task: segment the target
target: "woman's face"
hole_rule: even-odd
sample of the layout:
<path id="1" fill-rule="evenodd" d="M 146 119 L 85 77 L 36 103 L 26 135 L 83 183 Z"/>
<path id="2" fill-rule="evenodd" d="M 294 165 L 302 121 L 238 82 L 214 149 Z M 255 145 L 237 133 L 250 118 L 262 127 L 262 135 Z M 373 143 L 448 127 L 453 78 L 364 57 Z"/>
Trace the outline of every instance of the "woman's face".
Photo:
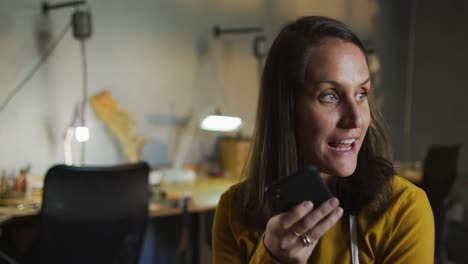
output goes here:
<path id="1" fill-rule="evenodd" d="M 370 113 L 368 99 L 368 95 L 370 88 L 370 78 L 368 66 L 363 52 L 355 44 L 335 38 L 331 38 L 322 41 L 318 46 L 312 48 L 306 70 L 305 85 L 298 98 L 296 111 L 297 115 L 297 143 L 299 158 L 302 165 L 312 163 L 316 165 L 324 178 L 330 175 L 343 177 L 350 176 L 356 168 L 358 154 L 370 123 Z"/>

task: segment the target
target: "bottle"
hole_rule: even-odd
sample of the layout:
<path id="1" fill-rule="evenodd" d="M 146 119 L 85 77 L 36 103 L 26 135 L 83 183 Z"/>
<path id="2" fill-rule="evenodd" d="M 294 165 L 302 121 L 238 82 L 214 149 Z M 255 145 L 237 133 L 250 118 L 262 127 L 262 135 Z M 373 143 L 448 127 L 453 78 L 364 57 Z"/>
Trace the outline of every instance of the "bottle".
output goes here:
<path id="1" fill-rule="evenodd" d="M 26 189 L 26 175 L 20 172 L 20 174 L 16 177 L 14 187 L 14 191 L 18 193 L 24 193 Z"/>
<path id="2" fill-rule="evenodd" d="M 17 192 L 21 194 L 25 194 L 27 185 L 27 181 L 26 177 L 30 169 L 30 164 L 29 164 L 24 168 L 20 169 L 20 172 L 16 179 L 14 189 Z"/>
<path id="3" fill-rule="evenodd" d="M 8 188 L 7 183 L 6 176 L 2 173 L 0 181 L 0 197 L 2 197 L 6 196 L 7 192 L 7 186 Z"/>

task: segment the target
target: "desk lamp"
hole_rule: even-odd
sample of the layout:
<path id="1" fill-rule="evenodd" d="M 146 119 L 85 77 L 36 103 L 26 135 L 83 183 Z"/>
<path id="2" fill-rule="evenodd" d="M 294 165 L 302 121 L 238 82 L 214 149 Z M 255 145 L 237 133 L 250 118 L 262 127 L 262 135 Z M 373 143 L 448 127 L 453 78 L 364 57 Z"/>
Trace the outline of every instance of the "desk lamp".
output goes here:
<path id="1" fill-rule="evenodd" d="M 194 115 L 190 120 L 182 133 L 176 149 L 173 162 L 171 168 L 163 170 L 163 180 L 166 182 L 175 182 L 192 181 L 195 177 L 195 172 L 188 170 L 182 168 L 192 144 L 195 135 L 199 129 L 214 132 L 222 132 L 226 133 L 238 131 L 242 126 L 242 122 L 241 118 L 222 115 L 220 111 L 213 106 L 208 106 Z"/>
<path id="2" fill-rule="evenodd" d="M 85 41 L 92 35 L 92 26 L 90 9 L 86 1 L 71 1 L 62 3 L 50 4 L 43 1 L 42 8 L 43 14 L 48 14 L 48 12 L 53 10 L 70 7 L 76 8 L 72 15 L 71 21 L 73 29 L 73 36 L 79 41 L 82 61 L 82 99 L 80 105 L 76 107 L 72 121 L 70 126 L 65 133 L 64 143 L 65 161 L 67 165 L 73 165 L 72 150 L 71 151 L 72 146 L 73 134 L 80 145 L 80 150 L 81 154 L 80 165 L 84 165 L 85 157 L 85 144 L 89 137 L 89 129 L 86 124 L 85 112 L 88 99 L 87 74 L 87 66 Z"/>
<path id="3" fill-rule="evenodd" d="M 192 171 L 183 169 L 182 167 L 185 161 L 187 155 L 191 147 L 194 136 L 199 129 L 216 132 L 236 132 L 242 127 L 242 120 L 237 117 L 222 115 L 218 108 L 213 106 L 209 106 L 197 113 L 190 119 L 181 136 L 175 152 L 174 159 L 171 168 L 162 171 L 164 181 L 174 182 L 185 181 L 189 181 L 194 179 L 195 175 Z M 257 61 L 258 76 L 261 76 L 263 65 L 262 61 L 266 53 L 265 45 L 266 39 L 263 34 L 263 29 L 259 27 L 233 28 L 222 28 L 219 26 L 214 26 L 213 31 L 214 38 L 219 38 L 225 35 L 254 34 L 252 41 L 253 45 L 253 54 Z"/>
<path id="4" fill-rule="evenodd" d="M 220 38 L 225 35 L 255 34 L 252 40 L 253 46 L 253 54 L 257 61 L 257 71 L 259 78 L 259 82 L 260 82 L 263 65 L 263 61 L 262 61 L 266 54 L 265 44 L 267 40 L 263 34 L 263 28 L 259 27 L 228 28 L 222 28 L 216 24 L 213 28 L 213 34 L 215 38 Z M 208 115 L 202 119 L 200 126 L 202 130 L 208 130 L 213 131 L 226 132 L 236 131 L 241 127 L 242 121 L 240 118 L 221 115 L 219 110 L 217 109 L 215 115 Z"/>
<path id="5" fill-rule="evenodd" d="M 197 126 L 203 130 L 219 132 L 236 132 L 241 128 L 242 120 L 237 117 L 227 116 L 221 115 L 220 110 L 212 106 L 210 106 L 195 114 L 190 120 L 181 137 L 176 150 L 174 161 L 170 169 L 164 170 L 163 175 L 165 181 L 169 180 L 174 182 L 194 179 L 195 175 L 192 171 L 182 169 L 182 166 L 189 151 L 195 134 L 197 130 Z M 266 53 L 265 45 L 266 39 L 262 33 L 263 29 L 259 27 L 233 28 L 222 28 L 218 26 L 214 26 L 213 31 L 214 38 L 219 38 L 225 35 L 254 34 L 253 43 L 253 54 L 257 61 L 258 76 L 261 76 L 263 65 L 262 61 Z"/>

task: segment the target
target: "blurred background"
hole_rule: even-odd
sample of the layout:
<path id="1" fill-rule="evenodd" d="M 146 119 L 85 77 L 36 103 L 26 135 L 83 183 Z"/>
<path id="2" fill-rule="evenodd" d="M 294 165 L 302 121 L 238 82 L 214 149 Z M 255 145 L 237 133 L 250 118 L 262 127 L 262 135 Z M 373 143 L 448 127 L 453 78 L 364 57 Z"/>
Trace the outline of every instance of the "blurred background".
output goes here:
<path id="1" fill-rule="evenodd" d="M 247 140 L 253 133 L 259 85 L 258 63 L 262 60 L 254 54 L 254 36 L 263 36 L 262 48 L 266 51 L 283 25 L 303 15 L 325 15 L 341 20 L 349 25 L 364 41 L 371 52 L 377 97 L 390 131 L 395 159 L 404 167 L 421 167 L 430 146 L 461 144 L 454 187 L 456 204 L 461 204 L 462 211 L 468 207 L 468 149 L 466 145 L 468 141 L 468 73 L 468 2 L 463 0 L 442 1 L 370 0 L 236 0 L 89 0 L 88 4 L 92 15 L 92 36 L 86 40 L 87 78 L 87 94 L 91 97 L 107 91 L 126 116 L 131 137 L 140 139 L 136 148 L 137 158 L 147 161 L 154 169 L 172 166 L 182 134 L 192 119 L 208 105 L 213 105 L 224 114 L 240 117 L 243 123 L 239 131 L 227 135 Z M 43 175 L 52 164 L 65 162 L 64 139 L 83 94 L 82 57 L 79 43 L 68 28 L 72 10 L 63 9 L 43 14 L 39 0 L 0 0 L 0 116 L 0 177 L 15 177 L 27 166 L 29 175 Z M 122 141 L 96 114 L 95 106 L 89 101 L 84 112 L 89 130 L 89 139 L 83 152 L 83 165 L 111 165 L 130 161 L 124 152 Z M 197 131 L 184 158 L 184 164 L 199 164 L 216 159 L 218 142 L 225 134 Z M 463 217 L 447 235 L 447 242 L 455 245 L 448 254 L 455 263 L 468 263 L 468 256 L 456 247 L 466 244 L 467 219 Z M 212 34 L 215 25 L 225 28 L 262 28 L 257 34 L 227 34 L 217 38 Z M 15 90 L 40 61 L 40 66 L 19 90 Z"/>

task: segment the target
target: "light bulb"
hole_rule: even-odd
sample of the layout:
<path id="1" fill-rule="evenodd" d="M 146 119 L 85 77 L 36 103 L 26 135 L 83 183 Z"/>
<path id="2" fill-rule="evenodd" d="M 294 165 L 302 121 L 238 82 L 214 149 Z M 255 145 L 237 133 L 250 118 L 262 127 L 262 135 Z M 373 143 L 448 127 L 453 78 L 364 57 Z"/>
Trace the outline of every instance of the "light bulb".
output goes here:
<path id="1" fill-rule="evenodd" d="M 87 127 L 80 126 L 75 128 L 75 137 L 78 142 L 84 142 L 88 141 L 89 137 L 89 128 Z"/>
<path id="2" fill-rule="evenodd" d="M 242 120 L 238 117 L 226 116 L 214 115 L 210 115 L 208 116 L 202 120 L 200 127 L 204 130 L 217 131 L 226 132 L 235 131 L 239 129 L 242 124 Z"/>

